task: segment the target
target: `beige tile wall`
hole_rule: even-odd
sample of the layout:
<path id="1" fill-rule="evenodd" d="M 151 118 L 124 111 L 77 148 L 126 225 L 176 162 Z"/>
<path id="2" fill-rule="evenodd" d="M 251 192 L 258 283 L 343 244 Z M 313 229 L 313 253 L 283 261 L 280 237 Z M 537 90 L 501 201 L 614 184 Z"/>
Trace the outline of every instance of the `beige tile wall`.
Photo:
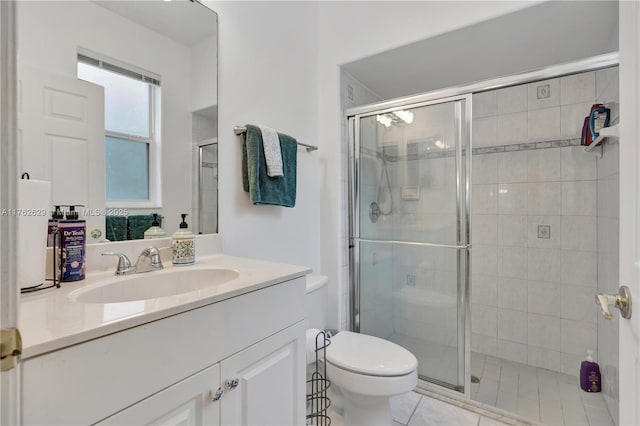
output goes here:
<path id="1" fill-rule="evenodd" d="M 599 250 L 598 229 L 600 220 L 598 209 L 598 169 L 596 157 L 585 153 L 580 146 L 559 146 L 549 148 L 478 154 L 473 156 L 472 241 L 472 350 L 515 361 L 576 375 L 587 348 L 598 352 L 598 314 L 592 298 L 598 287 Z M 615 83 L 617 69 L 578 74 L 474 95 L 473 138 L 474 148 L 478 148 L 579 138 L 583 120 L 597 99 L 609 103 L 615 118 L 618 110 Z M 538 238 L 538 226 L 550 227 L 549 238 Z"/>

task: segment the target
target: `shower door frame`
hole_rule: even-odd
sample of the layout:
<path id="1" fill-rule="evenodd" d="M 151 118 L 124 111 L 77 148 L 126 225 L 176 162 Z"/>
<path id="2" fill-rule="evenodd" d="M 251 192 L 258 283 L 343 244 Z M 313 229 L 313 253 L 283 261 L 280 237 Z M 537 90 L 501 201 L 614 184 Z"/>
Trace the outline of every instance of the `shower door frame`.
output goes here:
<path id="1" fill-rule="evenodd" d="M 583 59 L 546 67 L 531 71 L 480 81 L 475 83 L 457 86 L 434 91 L 347 109 L 344 113 L 344 118 L 347 122 L 348 163 L 348 228 L 349 242 L 348 246 L 349 266 L 349 283 L 350 311 L 348 316 L 350 330 L 359 331 L 359 294 L 360 290 L 359 275 L 359 253 L 354 234 L 358 219 L 358 202 L 357 179 L 358 165 L 356 161 L 355 141 L 359 138 L 358 130 L 354 120 L 356 116 L 371 115 L 375 112 L 387 112 L 401 107 L 464 95 L 471 95 L 478 93 L 583 72 L 591 71 L 619 65 L 619 52 L 614 52 Z M 465 384 L 464 395 L 470 398 L 470 306 L 468 306 L 465 321 L 465 335 L 469 336 L 465 343 Z M 470 161 L 472 154 L 471 126 L 469 129 L 469 143 L 471 148 L 468 156 Z M 466 295 L 467 305 L 470 305 L 468 291 Z M 469 291 L 470 285 L 469 278 L 466 283 Z M 470 198 L 470 187 L 466 195 Z M 470 278 L 470 268 L 466 269 Z M 451 388 L 444 386 L 443 390 Z M 471 114 L 467 119 L 472 120 Z M 466 228 L 469 233 L 471 228 Z"/>
<path id="2" fill-rule="evenodd" d="M 349 166 L 349 253 L 350 275 L 350 322 L 349 329 L 360 333 L 360 242 L 369 242 L 387 244 L 397 244 L 457 250 L 457 322 L 458 378 L 463 377 L 462 386 L 454 385 L 431 378 L 428 381 L 470 396 L 470 355 L 471 332 L 470 327 L 470 230 L 471 152 L 472 92 L 448 97 L 420 100 L 422 96 L 399 99 L 387 107 L 369 109 L 352 115 L 347 115 L 348 124 Z M 458 138 L 455 145 L 456 183 L 456 213 L 457 219 L 456 244 L 446 244 L 404 241 L 363 239 L 359 234 L 360 211 L 358 186 L 359 182 L 360 119 L 403 109 L 412 109 L 445 104 L 453 102 Z M 463 167 L 465 172 L 462 177 Z"/>

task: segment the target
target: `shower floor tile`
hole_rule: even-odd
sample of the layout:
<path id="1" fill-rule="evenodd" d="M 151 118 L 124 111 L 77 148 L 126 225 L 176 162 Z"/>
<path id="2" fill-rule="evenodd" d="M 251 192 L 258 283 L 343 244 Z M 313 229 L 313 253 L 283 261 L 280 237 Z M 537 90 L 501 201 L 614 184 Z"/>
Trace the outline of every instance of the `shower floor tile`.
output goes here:
<path id="1" fill-rule="evenodd" d="M 594 426 L 610 426 L 614 424 L 601 394 L 589 394 L 580 389 L 577 377 L 572 376 L 497 358 L 473 352 L 471 362 L 471 374 L 479 378 L 481 383 L 471 385 L 471 397 L 475 400 L 519 415 L 528 419 L 549 425 Z"/>

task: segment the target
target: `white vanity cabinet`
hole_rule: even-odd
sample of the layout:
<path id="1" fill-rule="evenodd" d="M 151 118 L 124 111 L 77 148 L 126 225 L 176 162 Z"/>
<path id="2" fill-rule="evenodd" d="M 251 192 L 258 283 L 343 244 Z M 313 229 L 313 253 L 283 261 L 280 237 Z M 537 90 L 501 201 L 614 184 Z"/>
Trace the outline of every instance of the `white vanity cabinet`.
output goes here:
<path id="1" fill-rule="evenodd" d="M 300 380 L 298 369 L 299 334 L 302 324 L 298 324 L 280 332 L 150 397 L 102 421 L 99 425 L 234 425 L 299 425 L 300 406 L 305 402 L 301 398 L 304 394 L 304 380 Z M 221 381 L 221 368 L 223 372 Z"/>
<path id="2" fill-rule="evenodd" d="M 163 425 L 167 426 L 190 425 L 196 426 L 205 425 L 215 426 L 220 424 L 220 400 L 213 400 L 220 378 L 220 365 L 216 364 L 178 383 L 114 415 L 99 423 L 99 425 Z"/>
<path id="3" fill-rule="evenodd" d="M 305 397 L 305 370 L 298 370 L 298 357 L 301 342 L 297 338 L 300 332 L 304 333 L 304 323 L 283 331 L 236 354 L 221 362 L 221 373 L 224 383 L 224 393 L 221 399 L 221 413 L 222 425 L 304 425 L 304 415 L 301 417 L 300 407 L 304 409 Z M 304 351 L 304 340 L 301 347 Z"/>
<path id="4" fill-rule="evenodd" d="M 305 279 L 301 277 L 144 324 L 79 344 L 27 359 L 22 363 L 23 391 L 22 421 L 28 425 L 64 424 L 145 425 L 149 424 L 230 425 L 305 425 L 305 334 L 304 311 Z M 222 391 L 221 397 L 213 401 L 219 387 Z"/>

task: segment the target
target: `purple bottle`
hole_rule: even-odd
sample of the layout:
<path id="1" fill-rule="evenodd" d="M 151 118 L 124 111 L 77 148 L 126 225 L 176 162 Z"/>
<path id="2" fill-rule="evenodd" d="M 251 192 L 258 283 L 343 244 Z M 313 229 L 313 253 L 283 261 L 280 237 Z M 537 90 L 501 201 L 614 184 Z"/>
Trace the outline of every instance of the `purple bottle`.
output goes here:
<path id="1" fill-rule="evenodd" d="M 86 229 L 85 220 L 79 218 L 78 213 L 72 205 L 66 215 L 65 220 L 58 221 L 58 227 L 61 233 L 62 259 L 62 282 L 69 282 L 83 280 L 85 279 L 85 260 L 86 238 Z"/>
<path id="2" fill-rule="evenodd" d="M 594 360 L 592 356 L 594 351 L 588 350 L 587 353 L 587 359 L 581 363 L 580 376 L 580 385 L 583 391 L 588 392 L 601 392 L 601 375 L 599 365 Z"/>

